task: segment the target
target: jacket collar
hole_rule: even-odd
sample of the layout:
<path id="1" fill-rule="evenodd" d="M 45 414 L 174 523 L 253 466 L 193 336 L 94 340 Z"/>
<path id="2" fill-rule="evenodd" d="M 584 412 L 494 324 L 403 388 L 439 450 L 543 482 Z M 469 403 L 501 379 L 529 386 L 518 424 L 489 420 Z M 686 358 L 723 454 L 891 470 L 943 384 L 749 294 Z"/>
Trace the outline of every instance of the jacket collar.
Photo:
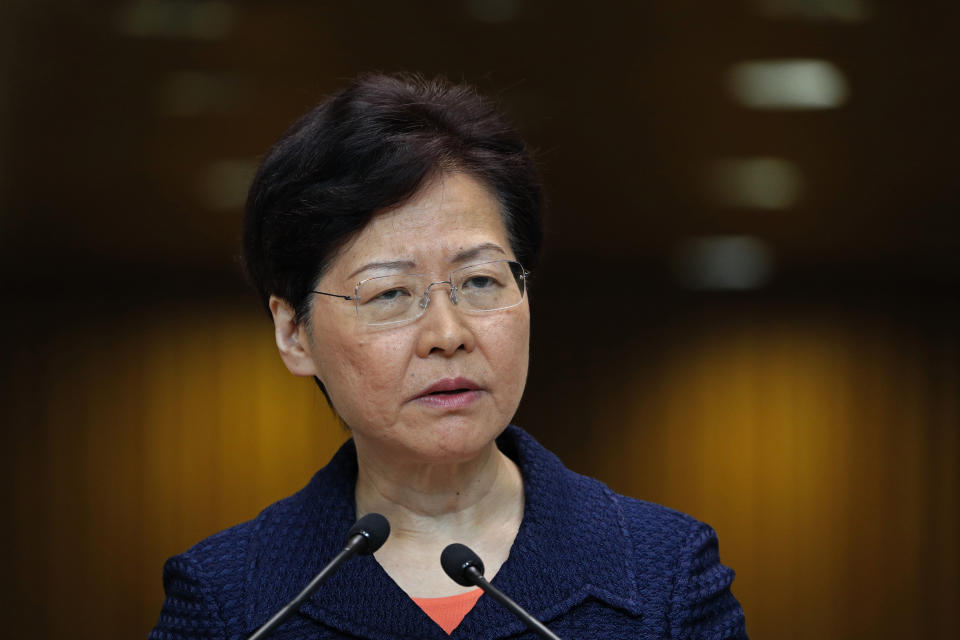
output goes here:
<path id="1" fill-rule="evenodd" d="M 511 426 L 497 440 L 498 447 L 518 464 L 524 477 L 525 515 L 509 555 L 492 583 L 546 624 L 590 597 L 636 615 L 640 613 L 633 548 L 615 495 L 605 485 L 566 470 L 560 461 L 521 429 Z M 266 527 L 253 549 L 258 569 L 250 572 L 248 582 L 251 605 L 248 618 L 253 629 L 273 612 L 260 610 L 256 603 L 289 601 L 343 545 L 345 533 L 355 520 L 354 491 L 357 471 L 355 446 L 348 441 L 303 491 L 284 502 L 296 511 L 285 516 L 300 534 L 291 536 L 276 533 L 281 524 Z M 302 608 L 301 612 L 343 632 L 375 640 L 503 637 L 523 631 L 525 625 L 487 596 L 482 598 L 450 637 L 432 622 L 383 570 L 372 556 L 362 556 L 345 563 Z M 302 559 L 291 572 L 289 567 L 280 575 L 270 569 L 271 561 L 278 566 L 291 563 L 291 558 Z"/>

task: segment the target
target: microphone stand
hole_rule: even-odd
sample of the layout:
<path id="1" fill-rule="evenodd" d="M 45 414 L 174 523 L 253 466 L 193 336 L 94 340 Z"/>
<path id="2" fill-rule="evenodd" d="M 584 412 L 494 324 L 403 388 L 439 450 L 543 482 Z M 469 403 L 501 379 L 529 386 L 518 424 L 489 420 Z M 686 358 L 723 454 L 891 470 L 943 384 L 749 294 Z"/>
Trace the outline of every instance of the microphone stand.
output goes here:
<path id="1" fill-rule="evenodd" d="M 359 544 L 366 542 L 365 537 L 361 534 L 355 534 L 347 544 L 311 581 L 299 594 L 279 611 L 253 634 L 247 640 L 261 640 L 293 613 L 338 569 L 341 564 L 357 553 Z"/>
<path id="2" fill-rule="evenodd" d="M 380 514 L 371 512 L 359 519 L 348 532 L 348 540 L 343 548 L 312 580 L 299 594 L 249 637 L 248 640 L 262 640 L 293 613 L 347 560 L 358 553 L 366 555 L 374 553 L 383 545 L 390 533 L 390 526 L 385 517 Z"/>
<path id="3" fill-rule="evenodd" d="M 476 566 L 467 566 L 462 572 L 488 595 L 510 611 L 521 620 L 534 632 L 542 638 L 549 640 L 562 640 L 543 624 L 501 591 L 489 583 Z"/>

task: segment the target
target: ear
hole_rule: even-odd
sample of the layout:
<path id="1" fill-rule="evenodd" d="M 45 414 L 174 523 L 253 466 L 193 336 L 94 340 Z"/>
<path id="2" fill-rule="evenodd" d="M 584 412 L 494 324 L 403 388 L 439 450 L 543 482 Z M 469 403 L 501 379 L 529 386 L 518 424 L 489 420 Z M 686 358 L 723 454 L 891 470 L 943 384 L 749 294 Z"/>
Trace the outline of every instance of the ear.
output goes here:
<path id="1" fill-rule="evenodd" d="M 316 376 L 318 372 L 310 351 L 307 333 L 304 327 L 296 321 L 296 315 L 291 305 L 287 302 L 275 296 L 271 296 L 269 300 L 269 306 L 275 326 L 275 338 L 281 358 L 290 372 L 299 376 Z"/>

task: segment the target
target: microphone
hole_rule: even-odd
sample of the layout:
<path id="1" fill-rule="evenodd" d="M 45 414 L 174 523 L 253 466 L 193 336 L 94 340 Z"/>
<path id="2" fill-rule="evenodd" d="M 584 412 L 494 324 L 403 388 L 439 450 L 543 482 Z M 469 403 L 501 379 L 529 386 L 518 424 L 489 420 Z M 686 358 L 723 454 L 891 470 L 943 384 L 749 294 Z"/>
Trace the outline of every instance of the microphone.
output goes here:
<path id="1" fill-rule="evenodd" d="M 264 638 L 300 607 L 302 603 L 348 559 L 357 554 L 364 555 L 372 554 L 382 546 L 390 534 L 390 526 L 386 518 L 378 513 L 369 513 L 358 520 L 349 530 L 345 546 L 313 579 L 300 593 L 248 638 L 248 640 L 260 640 Z"/>
<path id="2" fill-rule="evenodd" d="M 445 548 L 441 555 L 441 564 L 446 574 L 457 583 L 464 586 L 477 586 L 524 622 L 531 630 L 541 637 L 550 640 L 561 640 L 554 633 L 501 591 L 489 583 L 483 576 L 484 566 L 479 556 L 466 546 L 459 543 L 452 543 Z"/>

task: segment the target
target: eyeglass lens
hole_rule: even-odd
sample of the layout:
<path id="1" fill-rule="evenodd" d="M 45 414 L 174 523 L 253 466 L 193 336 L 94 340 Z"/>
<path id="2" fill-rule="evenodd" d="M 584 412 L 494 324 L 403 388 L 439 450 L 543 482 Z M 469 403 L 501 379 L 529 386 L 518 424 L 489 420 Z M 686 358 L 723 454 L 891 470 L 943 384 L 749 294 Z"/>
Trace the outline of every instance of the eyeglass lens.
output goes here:
<path id="1" fill-rule="evenodd" d="M 425 311 L 431 295 L 436 295 L 436 288 L 446 286 L 450 287 L 450 299 L 461 308 L 474 311 L 493 311 L 509 308 L 520 303 L 524 294 L 524 271 L 520 264 L 512 261 L 500 260 L 473 265 L 453 271 L 450 282 L 433 282 L 424 275 L 412 274 L 376 277 L 362 281 L 356 288 L 356 306 L 359 319 L 367 324 L 376 325 L 396 323 L 415 319 Z"/>

